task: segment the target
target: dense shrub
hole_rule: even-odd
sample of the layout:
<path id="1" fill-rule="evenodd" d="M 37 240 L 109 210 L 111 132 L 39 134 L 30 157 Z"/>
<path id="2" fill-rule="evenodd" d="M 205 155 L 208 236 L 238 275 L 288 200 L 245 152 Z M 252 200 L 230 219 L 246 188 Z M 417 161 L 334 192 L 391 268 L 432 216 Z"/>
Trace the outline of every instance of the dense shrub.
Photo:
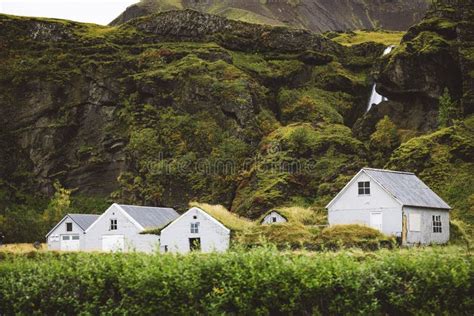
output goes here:
<path id="1" fill-rule="evenodd" d="M 188 256 L 127 254 L 74 254 L 38 253 L 29 257 L 24 255 L 4 255 L 0 262 L 0 313 L 5 315 L 16 314 L 131 314 L 150 315 L 229 314 L 295 314 L 299 315 L 312 314 L 337 315 L 360 314 L 383 315 L 432 314 L 470 314 L 474 307 L 473 291 L 474 261 L 472 256 L 455 247 L 381 251 L 373 253 L 351 252 L 311 254 L 303 253 L 282 253 L 270 248 L 262 248 L 247 252 L 237 251 L 224 254 L 193 254 Z"/>
<path id="2" fill-rule="evenodd" d="M 393 247 L 396 243 L 395 238 L 383 234 L 379 231 L 370 227 L 358 225 L 336 225 L 324 229 L 318 237 L 318 241 L 317 243 L 320 248 L 336 249 L 356 247 L 367 250 L 374 250 L 386 247 L 387 248 Z"/>

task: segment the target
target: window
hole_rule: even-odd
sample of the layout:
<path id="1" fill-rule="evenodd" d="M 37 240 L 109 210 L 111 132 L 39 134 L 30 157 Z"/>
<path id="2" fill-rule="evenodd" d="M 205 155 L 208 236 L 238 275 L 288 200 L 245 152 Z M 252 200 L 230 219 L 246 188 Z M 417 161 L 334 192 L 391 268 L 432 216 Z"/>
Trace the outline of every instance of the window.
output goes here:
<path id="1" fill-rule="evenodd" d="M 72 240 L 79 240 L 79 236 L 75 235 L 77 236 L 72 236 Z"/>
<path id="2" fill-rule="evenodd" d="M 193 219 L 197 219 L 197 216 L 195 215 L 194 214 Z"/>
<path id="3" fill-rule="evenodd" d="M 441 216 L 439 215 L 434 215 L 432 216 L 433 224 L 433 233 L 442 233 L 442 227 Z"/>
<path id="4" fill-rule="evenodd" d="M 199 233 L 199 223 L 191 223 L 191 233 Z"/>
<path id="5" fill-rule="evenodd" d="M 62 236 L 62 240 L 70 240 L 70 236 Z"/>
<path id="6" fill-rule="evenodd" d="M 369 181 L 365 181 L 363 182 L 358 182 L 358 194 L 361 195 L 370 195 L 370 183 Z"/>
<path id="7" fill-rule="evenodd" d="M 275 222 L 273 223 L 277 222 L 277 218 L 275 217 L 273 217 L 272 220 L 272 222 Z"/>
<path id="8" fill-rule="evenodd" d="M 111 219 L 110 222 L 110 230 L 117 230 L 117 219 Z"/>
<path id="9" fill-rule="evenodd" d="M 66 223 L 66 230 L 67 232 L 71 232 L 73 229 L 72 223 Z"/>

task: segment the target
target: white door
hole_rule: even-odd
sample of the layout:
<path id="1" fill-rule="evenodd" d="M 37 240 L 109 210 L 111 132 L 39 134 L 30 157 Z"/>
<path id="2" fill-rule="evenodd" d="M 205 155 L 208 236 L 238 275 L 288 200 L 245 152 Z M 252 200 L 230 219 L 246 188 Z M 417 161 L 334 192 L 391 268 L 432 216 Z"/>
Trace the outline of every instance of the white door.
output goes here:
<path id="1" fill-rule="evenodd" d="M 102 238 L 102 250 L 105 251 L 123 251 L 124 249 L 124 236 L 122 235 L 103 235 Z"/>
<path id="2" fill-rule="evenodd" d="M 79 235 L 61 235 L 60 244 L 60 250 L 65 251 L 79 251 L 80 249 L 80 239 Z"/>
<path id="3" fill-rule="evenodd" d="M 370 213 L 370 227 L 371 227 L 380 231 L 382 231 L 382 223 L 383 225 L 382 217 L 382 213 L 380 212 L 372 212 L 374 213 Z"/>

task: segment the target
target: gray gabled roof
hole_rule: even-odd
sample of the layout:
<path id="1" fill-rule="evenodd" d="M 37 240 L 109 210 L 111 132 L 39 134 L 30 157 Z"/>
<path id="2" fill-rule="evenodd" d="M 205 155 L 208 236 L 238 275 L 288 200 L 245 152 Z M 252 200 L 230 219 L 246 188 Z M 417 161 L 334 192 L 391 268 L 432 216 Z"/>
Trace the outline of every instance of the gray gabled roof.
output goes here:
<path id="1" fill-rule="evenodd" d="M 169 223 L 179 217 L 179 215 L 173 208 L 151 207 L 142 206 L 122 205 L 117 205 L 124 210 L 128 214 L 145 229 L 157 228 L 161 228 Z"/>
<path id="2" fill-rule="evenodd" d="M 90 214 L 68 214 L 71 219 L 79 226 L 85 231 L 88 228 L 100 217 L 100 215 Z"/>
<path id="3" fill-rule="evenodd" d="M 74 222 L 84 231 L 92 225 L 100 216 L 101 215 L 89 214 L 68 214 L 60 221 L 47 233 L 46 237 L 47 237 L 67 218 L 69 218 Z"/>
<path id="4" fill-rule="evenodd" d="M 422 207 L 444 209 L 451 209 L 451 207 L 445 202 L 434 192 L 413 173 L 369 168 L 364 168 L 363 171 L 371 178 L 380 185 L 399 202 L 405 206 Z"/>

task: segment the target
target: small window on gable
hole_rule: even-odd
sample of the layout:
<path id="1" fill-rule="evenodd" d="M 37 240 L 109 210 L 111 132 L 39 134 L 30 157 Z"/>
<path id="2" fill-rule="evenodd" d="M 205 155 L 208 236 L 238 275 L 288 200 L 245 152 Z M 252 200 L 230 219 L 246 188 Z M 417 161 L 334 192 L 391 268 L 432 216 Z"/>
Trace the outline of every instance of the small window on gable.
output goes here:
<path id="1" fill-rule="evenodd" d="M 363 182 L 358 182 L 358 194 L 361 195 L 370 195 L 370 182 L 368 181 L 361 181 Z"/>
<path id="2" fill-rule="evenodd" d="M 117 230 L 118 225 L 117 224 L 117 219 L 111 219 L 110 222 L 110 230 Z"/>
<path id="3" fill-rule="evenodd" d="M 434 215 L 432 216 L 433 226 L 433 233 L 442 233 L 442 227 L 441 216 L 439 215 Z"/>
<path id="4" fill-rule="evenodd" d="M 199 233 L 199 222 L 195 222 L 197 223 L 191 223 L 191 233 Z"/>
<path id="5" fill-rule="evenodd" d="M 277 222 L 277 218 L 276 217 L 272 217 L 272 222 L 275 222 L 273 223 Z"/>
<path id="6" fill-rule="evenodd" d="M 193 219 L 197 219 L 197 216 L 195 215 L 194 214 Z"/>
<path id="7" fill-rule="evenodd" d="M 66 223 L 66 231 L 69 232 L 73 231 L 73 227 L 72 223 Z"/>

